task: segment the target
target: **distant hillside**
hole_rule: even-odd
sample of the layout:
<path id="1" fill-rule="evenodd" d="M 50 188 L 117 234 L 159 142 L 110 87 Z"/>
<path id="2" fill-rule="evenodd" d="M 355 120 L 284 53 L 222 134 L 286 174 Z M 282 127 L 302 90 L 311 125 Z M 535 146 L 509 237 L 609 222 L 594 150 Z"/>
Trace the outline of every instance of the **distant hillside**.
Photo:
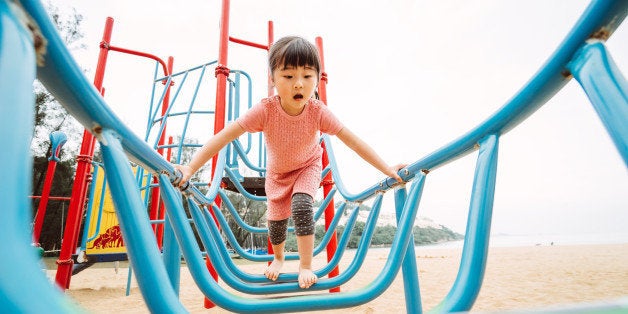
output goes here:
<path id="1" fill-rule="evenodd" d="M 414 241 L 415 245 L 426 245 L 458 240 L 463 239 L 464 236 L 451 230 L 443 225 L 436 223 L 428 218 L 420 217 L 416 219 L 413 229 Z M 390 246 L 392 243 L 397 230 L 396 225 L 396 219 L 394 214 L 381 214 L 371 240 L 371 246 L 380 247 Z M 365 227 L 368 215 L 368 211 L 360 211 L 359 215 L 348 242 L 347 248 L 357 248 Z M 296 238 L 293 234 L 289 234 L 286 244 L 286 251 L 297 252 Z M 317 245 L 324 236 L 325 230 L 322 218 L 316 226 L 316 233 L 315 237 Z M 339 238 L 341 237 L 344 231 L 348 215 L 342 217 L 336 230 Z"/>

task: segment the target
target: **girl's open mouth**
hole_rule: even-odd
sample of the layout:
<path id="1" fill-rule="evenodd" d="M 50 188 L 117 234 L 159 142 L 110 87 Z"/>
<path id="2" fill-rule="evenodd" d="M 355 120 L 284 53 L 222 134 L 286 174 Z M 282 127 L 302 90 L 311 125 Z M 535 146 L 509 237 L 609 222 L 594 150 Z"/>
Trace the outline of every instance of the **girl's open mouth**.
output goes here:
<path id="1" fill-rule="evenodd" d="M 293 99 L 296 100 L 301 100 L 305 97 L 301 94 L 297 94 L 293 96 Z"/>

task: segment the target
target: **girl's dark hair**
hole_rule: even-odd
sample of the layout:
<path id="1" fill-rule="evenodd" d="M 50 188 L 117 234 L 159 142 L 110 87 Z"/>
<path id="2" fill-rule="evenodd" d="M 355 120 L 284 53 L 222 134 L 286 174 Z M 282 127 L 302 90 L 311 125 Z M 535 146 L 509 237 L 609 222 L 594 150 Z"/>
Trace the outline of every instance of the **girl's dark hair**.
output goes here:
<path id="1" fill-rule="evenodd" d="M 317 48 L 310 42 L 298 36 L 287 36 L 278 40 L 271 46 L 269 54 L 269 66 L 271 73 L 280 67 L 293 66 L 291 67 L 306 66 L 312 67 L 316 70 L 318 78 L 320 78 L 321 66 Z"/>

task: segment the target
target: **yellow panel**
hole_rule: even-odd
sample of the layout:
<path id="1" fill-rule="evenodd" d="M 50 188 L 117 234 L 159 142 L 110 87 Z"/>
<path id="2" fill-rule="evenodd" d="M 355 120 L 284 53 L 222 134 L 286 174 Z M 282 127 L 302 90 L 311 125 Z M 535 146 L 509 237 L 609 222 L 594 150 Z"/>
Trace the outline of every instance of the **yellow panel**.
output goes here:
<path id="1" fill-rule="evenodd" d="M 102 193 L 104 177 L 104 172 L 101 168 L 94 179 L 96 182 L 94 186 L 95 190 L 93 194 L 93 202 L 91 214 L 90 223 L 88 230 L 88 235 L 83 235 L 90 238 L 98 231 L 98 235 L 91 241 L 86 244 L 86 252 L 88 255 L 93 254 L 119 253 L 126 252 L 116 213 L 114 204 L 108 186 L 105 191 L 103 207 L 100 226 L 99 230 L 97 230 L 99 208 L 102 201 Z M 137 167 L 134 167 L 132 171 L 136 172 Z M 145 192 L 142 192 L 142 197 L 144 197 Z M 143 182 L 146 182 L 145 177 Z"/>

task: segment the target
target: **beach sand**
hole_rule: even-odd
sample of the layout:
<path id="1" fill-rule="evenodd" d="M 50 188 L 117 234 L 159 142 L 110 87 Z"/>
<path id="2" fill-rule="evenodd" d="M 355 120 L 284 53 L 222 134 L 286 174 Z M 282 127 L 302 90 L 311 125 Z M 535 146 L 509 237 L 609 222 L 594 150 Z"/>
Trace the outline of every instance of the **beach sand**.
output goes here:
<path id="1" fill-rule="evenodd" d="M 501 312 L 513 310 L 523 310 L 616 300 L 628 296 L 628 243 L 607 245 L 565 245 L 518 247 L 490 247 L 489 255 L 482 288 L 471 312 Z M 74 276 L 66 294 L 91 313 L 149 313 L 134 279 L 130 295 L 126 296 L 128 268 L 118 268 L 94 266 Z M 422 305 L 425 312 L 434 307 L 447 295 L 456 277 L 460 261 L 461 249 L 418 247 L 416 251 Z M 405 313 L 405 299 L 401 272 L 388 290 L 376 299 L 363 305 L 344 309 L 321 311 L 317 313 Z M 341 288 L 342 292 L 359 289 L 367 285 L 380 273 L 388 255 L 388 249 L 374 249 L 369 252 L 358 274 Z M 221 308 L 204 309 L 202 295 L 184 266 L 181 272 L 180 300 L 190 313 L 231 313 Z M 241 264 L 242 269 L 251 273 L 262 273 L 265 264 Z M 353 252 L 347 252 L 340 265 L 341 272 L 352 260 Z M 289 262 L 283 267 L 287 271 L 297 271 L 297 262 Z M 318 267 L 324 264 L 324 257 L 316 257 L 315 262 Z M 240 294 L 221 282 L 221 286 L 234 293 Z M 48 275 L 53 279 L 55 270 L 48 270 Z M 264 296 L 250 296 L 256 298 Z"/>

